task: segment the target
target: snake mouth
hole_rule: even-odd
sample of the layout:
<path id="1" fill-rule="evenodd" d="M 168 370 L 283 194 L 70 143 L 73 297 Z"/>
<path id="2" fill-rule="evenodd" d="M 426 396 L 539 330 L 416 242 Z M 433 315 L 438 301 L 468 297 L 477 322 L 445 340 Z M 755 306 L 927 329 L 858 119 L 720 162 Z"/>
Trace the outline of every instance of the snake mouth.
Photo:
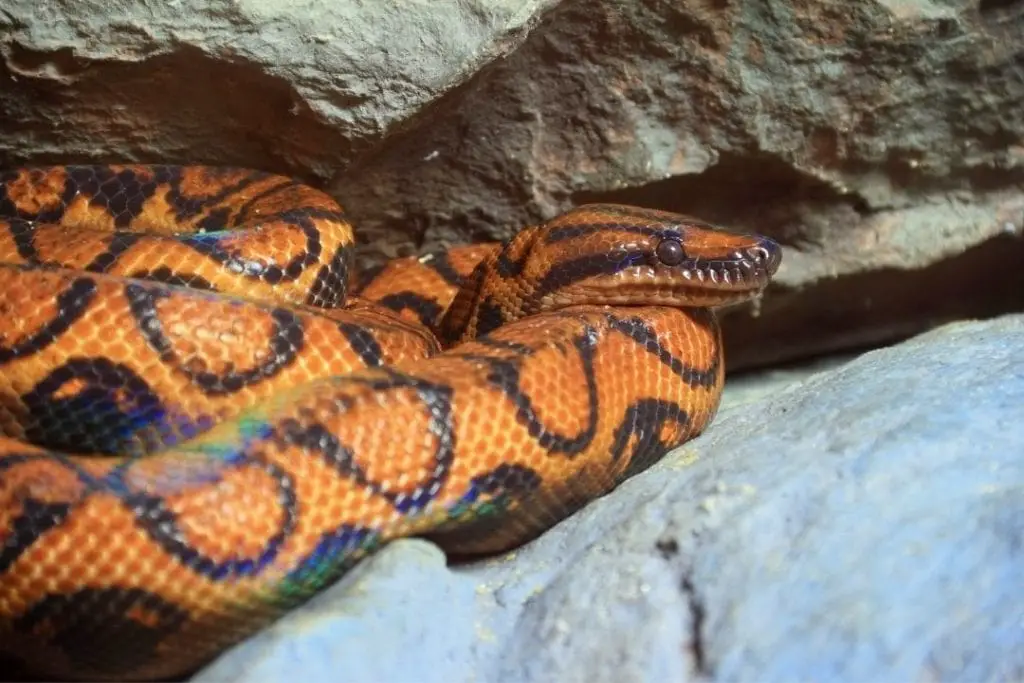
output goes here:
<path id="1" fill-rule="evenodd" d="M 766 287 L 780 266 L 782 255 L 781 247 L 772 240 L 764 238 L 759 240 L 756 245 L 735 251 L 726 258 L 702 258 L 698 256 L 687 260 L 676 269 L 677 277 L 691 284 L 694 289 L 719 291 L 725 294 L 732 293 L 740 294 L 759 291 Z"/>

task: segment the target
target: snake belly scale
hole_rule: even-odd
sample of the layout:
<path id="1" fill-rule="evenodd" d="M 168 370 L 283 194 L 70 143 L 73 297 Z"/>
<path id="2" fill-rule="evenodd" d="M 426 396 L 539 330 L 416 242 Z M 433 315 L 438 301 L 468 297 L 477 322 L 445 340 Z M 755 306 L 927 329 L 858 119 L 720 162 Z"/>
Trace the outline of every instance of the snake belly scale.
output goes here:
<path id="1" fill-rule="evenodd" d="M 159 679 L 184 676 L 327 586 L 367 554 L 396 538 L 421 535 L 462 556 L 504 551 L 529 540 L 705 429 L 717 410 L 724 374 L 722 343 L 713 308 L 754 297 L 766 286 L 781 261 L 781 249 L 766 237 L 728 232 L 682 215 L 619 205 L 585 205 L 519 232 L 505 244 L 472 245 L 394 262 L 358 277 L 352 270 L 353 230 L 333 198 L 293 179 L 245 169 L 177 166 L 61 166 L 13 169 L 0 174 L 0 644 L 0 651 L 47 677 L 90 680 Z"/>

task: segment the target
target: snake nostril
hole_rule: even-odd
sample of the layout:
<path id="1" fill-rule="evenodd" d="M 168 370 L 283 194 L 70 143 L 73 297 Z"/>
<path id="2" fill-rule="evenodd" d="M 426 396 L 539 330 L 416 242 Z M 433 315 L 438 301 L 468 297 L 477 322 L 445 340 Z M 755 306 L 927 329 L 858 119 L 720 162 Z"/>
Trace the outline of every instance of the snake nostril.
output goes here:
<path id="1" fill-rule="evenodd" d="M 781 263 L 782 257 L 782 248 L 775 242 L 764 238 L 758 248 L 761 253 L 764 266 L 769 273 L 774 273 L 778 268 Z"/>
<path id="2" fill-rule="evenodd" d="M 752 247 L 747 250 L 748 257 L 758 266 L 762 267 L 771 272 L 777 268 L 781 260 L 781 251 L 773 242 L 764 241 L 756 246 Z"/>

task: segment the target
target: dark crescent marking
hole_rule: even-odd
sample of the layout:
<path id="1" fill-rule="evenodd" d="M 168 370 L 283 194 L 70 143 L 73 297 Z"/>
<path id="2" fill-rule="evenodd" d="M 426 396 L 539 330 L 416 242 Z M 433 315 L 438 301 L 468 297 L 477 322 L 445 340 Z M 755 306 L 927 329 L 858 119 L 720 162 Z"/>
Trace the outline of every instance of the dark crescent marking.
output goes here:
<path id="1" fill-rule="evenodd" d="M 214 581 L 221 581 L 256 575 L 275 559 L 297 524 L 297 496 L 294 482 L 291 476 L 272 463 L 248 461 L 243 458 L 232 461 L 234 469 L 245 463 L 263 470 L 273 478 L 277 485 L 279 505 L 284 517 L 279 528 L 256 557 L 218 561 L 203 554 L 184 540 L 185 536 L 178 528 L 176 517 L 161 497 L 133 492 L 121 495 L 123 503 L 131 509 L 139 527 L 145 531 L 148 537 L 165 551 L 196 572 Z"/>
<path id="2" fill-rule="evenodd" d="M 708 368 L 703 370 L 689 365 L 682 360 L 674 356 L 664 348 L 652 327 L 640 318 L 636 317 L 622 319 L 608 313 L 607 318 L 614 329 L 624 334 L 642 347 L 648 352 L 657 356 L 661 362 L 670 368 L 672 372 L 692 387 L 710 388 L 716 385 L 719 360 L 718 353 L 714 354 L 712 363 Z"/>
<path id="3" fill-rule="evenodd" d="M 689 423 L 689 415 L 676 403 L 653 398 L 640 399 L 628 407 L 622 420 L 615 431 L 613 443 L 610 449 L 612 460 L 617 462 L 625 453 L 631 438 L 636 435 L 637 439 L 626 468 L 620 476 L 619 482 L 647 469 L 669 449 L 658 438 L 658 433 L 665 423 L 673 421 L 684 427 Z"/>
<path id="4" fill-rule="evenodd" d="M 410 310 L 420 321 L 429 326 L 441 315 L 442 309 L 436 302 L 410 291 L 391 293 L 380 298 L 377 303 L 399 314 L 404 310 Z"/>
<path id="5" fill-rule="evenodd" d="M 518 421 L 525 426 L 529 434 L 544 448 L 552 453 L 559 453 L 572 458 L 584 451 L 592 442 L 595 437 L 600 409 L 596 379 L 594 375 L 594 355 L 597 338 L 596 330 L 589 328 L 572 342 L 580 359 L 586 381 L 589 411 L 587 425 L 581 433 L 573 437 L 562 435 L 547 428 L 540 420 L 529 396 L 519 386 L 520 370 L 515 362 L 502 359 L 481 358 L 492 366 L 488 379 L 516 406 Z"/>
<path id="6" fill-rule="evenodd" d="M 334 308 L 345 298 L 348 285 L 348 279 L 351 266 L 352 251 L 347 244 L 342 244 L 336 250 L 329 263 L 321 266 L 314 282 L 310 287 L 306 301 L 307 305 L 320 308 Z"/>
<path id="7" fill-rule="evenodd" d="M 226 395 L 274 376 L 295 361 L 304 345 L 304 328 L 297 314 L 282 308 L 274 308 L 270 314 L 274 324 L 274 328 L 268 339 L 268 360 L 254 368 L 242 371 L 233 370 L 223 375 L 189 369 L 178 363 L 171 343 L 163 333 L 156 305 L 156 300 L 168 295 L 160 292 L 154 292 L 137 284 L 127 284 L 125 288 L 125 294 L 138 328 L 152 348 L 161 354 L 161 360 L 187 376 L 196 386 L 209 395 Z"/>
<path id="8" fill-rule="evenodd" d="M 91 672 L 125 675 L 150 661 L 168 635 L 177 631 L 188 618 L 188 611 L 165 600 L 157 594 L 138 588 L 117 588 L 95 589 L 84 588 L 69 594 L 51 593 L 36 602 L 13 623 L 16 631 L 41 636 L 66 656 L 81 674 L 87 675 Z M 116 657 L 105 656 L 111 643 L 132 643 Z M 145 622 L 130 617 L 133 612 L 141 612 L 146 618 Z M 64 627 L 52 629 L 54 625 Z"/>
<path id="9" fill-rule="evenodd" d="M 354 323 L 342 322 L 336 325 L 357 353 L 366 367 L 378 367 L 382 365 L 383 353 L 381 346 L 366 327 Z"/>
<path id="10" fill-rule="evenodd" d="M 501 308 L 494 301 L 489 295 L 479 304 L 476 333 L 478 337 L 485 335 L 501 327 L 506 322 Z"/>
<path id="11" fill-rule="evenodd" d="M 93 358 L 75 357 L 54 368 L 29 391 L 22 395 L 21 400 L 28 409 L 33 423 L 26 425 L 25 435 L 28 440 L 41 446 L 61 450 L 92 451 L 113 455 L 134 449 L 126 447 L 125 440 L 132 437 L 146 437 L 147 430 L 159 427 L 168 415 L 161 399 L 142 378 L 129 367 L 102 357 Z M 55 397 L 56 393 L 69 382 L 76 379 L 85 381 L 85 388 L 69 396 Z M 189 425 L 179 425 L 188 432 Z"/>
<path id="12" fill-rule="evenodd" d="M 88 276 L 76 279 L 63 291 L 56 296 L 58 313 L 39 330 L 35 332 L 27 339 L 8 347 L 0 347 L 0 365 L 14 359 L 36 353 L 47 347 L 70 328 L 88 309 L 96 293 L 95 283 Z"/>

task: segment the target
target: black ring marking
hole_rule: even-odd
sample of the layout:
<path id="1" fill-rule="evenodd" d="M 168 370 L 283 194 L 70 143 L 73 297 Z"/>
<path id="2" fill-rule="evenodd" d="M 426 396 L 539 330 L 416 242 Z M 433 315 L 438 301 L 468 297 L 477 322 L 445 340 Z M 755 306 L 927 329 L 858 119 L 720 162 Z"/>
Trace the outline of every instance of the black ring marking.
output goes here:
<path id="1" fill-rule="evenodd" d="M 157 594 L 138 588 L 115 588 L 93 589 L 86 588 L 67 594 L 47 594 L 12 623 L 16 631 L 40 637 L 63 654 L 80 675 L 128 675 L 137 668 L 151 662 L 157 655 L 160 644 L 170 635 L 178 631 L 188 618 L 187 610 L 165 600 Z M 117 643 L 130 643 L 132 647 L 117 649 Z"/>
<path id="2" fill-rule="evenodd" d="M 627 466 L 618 478 L 620 482 L 647 469 L 676 444 L 666 444 L 659 439 L 659 433 L 666 423 L 675 422 L 684 428 L 689 424 L 689 415 L 676 403 L 659 399 L 648 398 L 640 400 L 628 407 L 622 420 L 616 430 L 610 452 L 612 461 L 616 462 L 624 455 L 632 437 L 636 438 Z"/>
<path id="3" fill-rule="evenodd" d="M 151 347 L 160 354 L 161 360 L 185 375 L 206 394 L 216 396 L 230 394 L 274 376 L 294 362 L 305 344 L 303 322 L 296 313 L 282 308 L 276 308 L 269 312 L 275 327 L 268 339 L 268 356 L 265 362 L 253 368 L 245 370 L 231 370 L 221 376 L 207 371 L 195 371 L 183 366 L 175 354 L 172 344 L 163 333 L 156 305 L 158 299 L 169 296 L 166 292 L 152 291 L 138 284 L 127 284 L 125 288 L 125 294 L 137 325 Z"/>
<path id="4" fill-rule="evenodd" d="M 77 193 L 77 188 L 69 176 L 65 173 L 64 184 L 59 205 L 47 211 L 32 213 L 19 210 L 14 202 L 7 193 L 8 184 L 17 180 L 21 177 L 18 172 L 13 170 L 0 174 L 0 216 L 20 218 L 29 221 L 34 221 L 40 223 L 51 223 L 59 221 L 66 209 Z"/>
<path id="5" fill-rule="evenodd" d="M 96 293 L 96 286 L 92 279 L 84 277 L 73 280 L 67 288 L 56 296 L 58 313 L 40 329 L 27 338 L 11 346 L 0 346 L 0 364 L 39 352 L 54 342 L 86 313 Z"/>
<path id="6" fill-rule="evenodd" d="M 185 196 L 181 191 L 181 183 L 184 179 L 184 175 L 179 175 L 178 181 L 171 184 L 172 190 L 168 194 L 168 201 L 179 210 L 176 218 L 180 220 L 200 214 L 209 206 L 223 203 L 227 198 L 269 178 L 271 174 L 260 172 L 253 175 L 251 171 L 244 171 L 243 176 L 232 184 L 224 187 L 211 197 L 195 198 Z M 300 185 L 296 180 L 282 177 L 276 183 L 249 197 L 245 203 L 239 206 L 231 223 L 231 228 L 247 224 L 253 207 L 261 201 L 283 190 L 292 189 Z M 213 231 L 223 230 L 227 226 L 231 211 L 228 207 L 223 207 L 206 216 L 198 225 L 202 230 Z M 265 216 L 260 216 L 258 220 L 266 220 Z M 186 208 L 190 210 L 187 214 Z"/>
<path id="7" fill-rule="evenodd" d="M 26 497 L 21 504 L 21 513 L 10 522 L 9 532 L 0 550 L 0 574 L 5 573 L 24 552 L 29 549 L 40 536 L 64 523 L 73 508 L 69 503 L 49 503 Z M 39 455 L 34 458 L 30 456 L 7 456 L 4 460 L 4 469 L 11 466 L 34 459 L 46 460 L 49 456 Z"/>
<path id="8" fill-rule="evenodd" d="M 353 257 L 352 250 L 348 244 L 341 244 L 336 250 L 333 256 L 328 264 L 322 265 L 313 283 L 309 289 L 306 304 L 313 307 L 324 308 L 334 308 L 345 299 L 347 291 L 349 274 Z"/>
<path id="9" fill-rule="evenodd" d="M 85 501 L 93 494 L 103 492 L 116 496 L 133 515 L 139 528 L 143 529 L 151 540 L 193 570 L 212 580 L 225 580 L 257 574 L 274 560 L 296 525 L 297 500 L 293 479 L 274 464 L 250 459 L 241 451 L 220 455 L 215 463 L 236 467 L 248 465 L 259 467 L 271 475 L 277 485 L 280 506 L 284 514 L 281 526 L 257 557 L 219 562 L 205 555 L 185 542 L 175 516 L 160 497 L 132 490 L 125 482 L 137 460 L 127 460 L 99 479 L 60 453 L 29 454 L 0 458 L 0 473 L 19 464 L 34 460 L 59 463 L 75 475 L 85 488 L 78 500 Z M 6 544 L 0 553 L 0 571 L 5 570 L 47 530 L 61 524 L 69 514 L 73 505 L 42 503 L 29 498 L 21 504 L 28 510 L 11 523 L 17 531 L 18 544 Z M 224 472 L 211 465 L 206 480 L 196 482 L 208 485 L 216 483 Z"/>
<path id="10" fill-rule="evenodd" d="M 652 254 L 646 250 L 630 250 L 620 249 L 608 253 L 590 254 L 562 262 L 550 268 L 540 280 L 530 296 L 535 308 L 543 298 L 552 292 L 582 279 L 602 275 L 613 275 L 636 265 L 651 262 Z"/>
<path id="11" fill-rule="evenodd" d="M 472 479 L 470 489 L 461 501 L 468 503 L 475 502 L 481 494 L 494 495 L 512 494 L 516 495 L 533 492 L 542 484 L 542 478 L 534 469 L 518 464 L 502 463 L 493 470 L 477 476 Z"/>
<path id="12" fill-rule="evenodd" d="M 134 218 L 141 214 L 144 205 L 154 194 L 159 183 L 156 178 L 143 180 L 131 169 L 115 170 L 105 166 L 67 166 L 67 175 L 79 194 L 88 195 L 90 205 L 103 207 L 113 218 L 115 228 L 123 228 L 128 226 Z"/>
<path id="13" fill-rule="evenodd" d="M 74 503 L 54 503 L 42 501 L 26 496 L 21 501 L 22 513 L 11 521 L 10 526 L 14 533 L 0 550 L 0 574 L 7 571 L 22 554 L 31 548 L 41 535 L 63 523 L 73 510 Z M 0 476 L 6 475 L 7 471 L 25 463 L 40 462 L 58 464 L 75 475 L 84 488 L 79 501 L 97 488 L 97 480 L 67 456 L 58 452 L 25 452 L 27 453 L 9 454 L 0 460 Z"/>
<path id="14" fill-rule="evenodd" d="M 45 266 L 60 267 L 66 266 L 66 262 L 55 260 L 46 260 L 41 257 L 35 243 L 37 235 L 36 226 L 21 219 L 10 219 L 9 224 L 9 231 L 15 244 L 19 256 L 29 264 Z M 79 269 L 88 272 L 104 273 L 114 264 L 121 255 L 139 241 L 141 235 L 124 232 L 105 232 L 102 237 L 106 242 L 106 249 L 94 257 L 92 261 Z"/>
<path id="15" fill-rule="evenodd" d="M 495 260 L 495 268 L 497 272 L 502 278 L 513 279 L 521 276 L 530 255 L 530 248 L 524 248 L 518 259 L 513 261 L 509 257 L 507 248 L 502 249 Z"/>
<path id="16" fill-rule="evenodd" d="M 551 228 L 546 234 L 544 242 L 550 244 L 573 239 L 597 232 L 617 232 L 664 239 L 671 238 L 682 240 L 682 233 L 679 229 L 660 227 L 646 226 L 608 221 L 589 223 L 575 223 Z M 688 221 L 688 225 L 709 227 L 697 221 Z"/>
<path id="17" fill-rule="evenodd" d="M 277 487 L 280 508 L 283 513 L 283 519 L 279 528 L 256 557 L 219 561 L 205 555 L 184 541 L 185 536 L 178 527 L 176 515 L 167 508 L 163 498 L 143 493 L 132 492 L 121 495 L 122 501 L 132 512 L 140 528 L 166 552 L 176 558 L 195 572 L 215 581 L 231 580 L 238 577 L 254 576 L 275 560 L 282 547 L 296 527 L 298 510 L 295 483 L 290 475 L 272 463 L 257 461 L 243 457 L 232 459 L 233 469 L 248 465 L 260 468 L 270 475 Z M 128 470 L 117 473 L 122 481 Z"/>
<path id="18" fill-rule="evenodd" d="M 492 297 L 488 296 L 479 304 L 477 318 L 476 336 L 480 337 L 492 332 L 506 323 L 504 314 L 500 306 L 496 303 Z"/>
<path id="19" fill-rule="evenodd" d="M 184 434 L 195 432 L 210 425 L 169 411 L 148 384 L 128 367 L 103 358 L 72 358 L 50 372 L 20 399 L 29 410 L 30 419 L 24 424 L 26 440 L 44 447 L 81 452 L 94 451 L 111 455 L 144 452 L 166 444 L 159 432 Z M 71 396 L 55 396 L 66 384 L 76 380 L 86 385 Z M 144 444 L 131 444 L 133 438 L 140 439 Z"/>
<path id="20" fill-rule="evenodd" d="M 641 318 L 621 318 L 608 314 L 607 318 L 612 328 L 624 334 L 650 353 L 656 355 L 662 363 L 669 367 L 672 372 L 692 387 L 711 388 L 717 383 L 719 364 L 719 353 L 713 354 L 713 360 L 707 369 L 700 369 L 689 365 L 664 348 L 657 336 L 656 331 Z M 699 314 L 700 309 L 695 309 L 691 312 L 695 315 Z"/>
<path id="21" fill-rule="evenodd" d="M 525 506 L 531 506 L 531 499 L 543 483 L 542 478 L 535 470 L 523 465 L 504 463 L 492 470 L 472 478 L 468 488 L 459 500 L 448 507 L 449 518 L 459 524 L 442 524 L 423 536 L 445 547 L 450 539 L 463 546 L 482 538 L 486 539 L 503 530 L 503 520 L 500 515 L 516 501 Z"/>
<path id="22" fill-rule="evenodd" d="M 356 352 L 366 367 L 380 367 L 383 363 L 383 351 L 380 345 L 366 326 L 347 322 L 341 322 L 337 324 L 339 330 L 346 338 L 351 346 Z"/>
<path id="23" fill-rule="evenodd" d="M 171 286 L 177 286 L 213 292 L 217 291 L 213 283 L 198 275 L 188 273 L 182 274 L 176 273 L 166 266 L 161 266 L 154 269 L 134 271 L 127 276 L 129 278 L 149 281 Z"/>
<path id="24" fill-rule="evenodd" d="M 494 267 L 499 276 L 503 278 L 517 278 L 522 275 L 526 264 L 538 239 L 539 232 L 537 227 L 530 227 L 522 230 L 511 240 L 502 247 L 497 254 L 494 261 Z M 485 260 L 476 267 L 473 274 L 481 280 L 486 271 Z M 515 255 L 514 261 L 511 255 Z"/>
<path id="25" fill-rule="evenodd" d="M 516 407 L 518 421 L 527 428 L 528 433 L 539 445 L 552 453 L 560 453 L 571 458 L 577 456 L 589 447 L 595 437 L 600 410 L 597 382 L 594 373 L 594 358 L 597 341 L 597 330 L 587 325 L 585 332 L 573 340 L 573 345 L 580 360 L 587 384 L 588 410 L 587 425 L 581 433 L 575 436 L 565 436 L 547 428 L 539 418 L 529 396 L 521 389 L 519 364 L 514 361 L 485 357 L 480 359 L 492 366 L 488 378 Z"/>
<path id="26" fill-rule="evenodd" d="M 357 562 L 366 552 L 370 552 L 380 545 L 380 534 L 369 528 L 343 524 L 337 528 L 322 534 L 314 549 L 305 556 L 285 578 L 286 585 L 280 587 L 281 592 L 299 592 L 305 597 L 312 595 L 340 576 Z"/>
<path id="27" fill-rule="evenodd" d="M 89 272 L 105 273 L 110 267 L 114 265 L 119 257 L 140 241 L 140 235 L 126 232 L 114 232 L 107 239 L 107 248 L 82 269 Z"/>
<path id="28" fill-rule="evenodd" d="M 28 220 L 17 217 L 6 218 L 8 225 L 8 231 L 15 245 L 18 255 L 25 261 L 29 263 L 39 263 L 40 261 L 34 241 L 36 225 Z M 2 204 L 2 197 L 0 197 L 0 216 L 4 215 Z M 0 194 L 5 190 L 0 184 Z"/>
<path id="29" fill-rule="evenodd" d="M 449 285 L 455 288 L 461 287 L 466 278 L 458 273 L 450 261 L 450 254 L 446 251 L 434 251 L 427 253 L 427 257 L 420 260 L 421 264 L 431 269 Z"/>
<path id="30" fill-rule="evenodd" d="M 197 253 L 214 261 L 237 275 L 271 284 L 296 281 L 306 268 L 319 262 L 322 248 L 318 230 L 311 220 L 314 216 L 334 218 L 335 214 L 311 209 L 294 209 L 277 214 L 267 219 L 286 223 L 299 228 L 306 237 L 306 246 L 303 252 L 293 256 L 291 260 L 283 266 L 268 264 L 258 258 L 250 259 L 221 246 L 221 242 L 237 238 L 237 233 L 225 231 L 184 235 L 177 238 L 182 244 L 187 245 Z"/>
<path id="31" fill-rule="evenodd" d="M 170 186 L 164 198 L 174 208 L 176 221 L 184 223 L 196 217 L 211 207 L 222 203 L 230 197 L 243 191 L 269 178 L 270 174 L 264 172 L 228 167 L 206 167 L 205 172 L 220 179 L 229 178 L 233 181 L 221 186 L 217 191 L 209 195 L 197 196 L 183 192 L 182 187 L 185 180 L 184 168 L 178 166 L 154 166 L 158 180 Z M 236 226 L 252 204 L 286 187 L 293 187 L 296 183 L 289 179 L 283 178 L 276 184 L 252 196 L 236 213 Z M 199 224 L 200 228 L 206 230 L 223 230 L 230 211 L 227 207 L 219 207 L 207 215 Z"/>
<path id="32" fill-rule="evenodd" d="M 275 428 L 275 434 L 285 445 L 294 445 L 316 453 L 337 472 L 370 491 L 385 498 L 403 515 L 415 514 L 423 510 L 433 499 L 449 476 L 455 453 L 453 413 L 451 404 L 452 390 L 445 386 L 429 383 L 383 367 L 389 374 L 383 378 L 352 378 L 353 382 L 367 386 L 377 393 L 389 390 L 410 388 L 415 390 L 429 414 L 428 430 L 437 438 L 437 444 L 432 461 L 434 465 L 427 478 L 418 484 L 412 494 L 394 493 L 385 489 L 381 482 L 372 481 L 357 463 L 354 451 L 319 423 L 302 424 L 295 420 L 285 420 Z"/>
<path id="33" fill-rule="evenodd" d="M 442 308 L 437 302 L 410 291 L 404 291 L 386 295 L 378 300 L 377 304 L 387 308 L 397 313 L 407 310 L 411 312 L 425 325 L 432 327 L 442 313 Z"/>

